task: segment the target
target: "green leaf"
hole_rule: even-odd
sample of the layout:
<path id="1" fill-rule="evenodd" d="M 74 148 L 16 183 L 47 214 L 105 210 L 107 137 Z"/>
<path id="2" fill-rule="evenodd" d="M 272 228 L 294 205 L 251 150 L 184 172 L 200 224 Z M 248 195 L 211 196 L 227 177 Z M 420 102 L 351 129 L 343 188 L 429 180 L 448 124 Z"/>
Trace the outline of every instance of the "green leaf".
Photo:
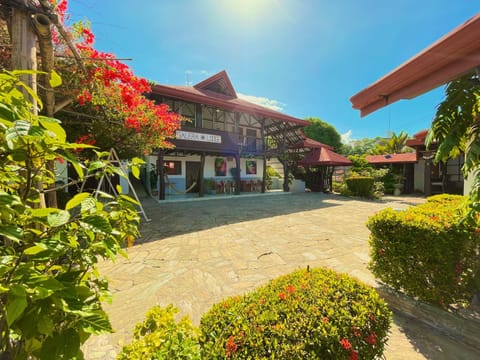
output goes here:
<path id="1" fill-rule="evenodd" d="M 10 206 L 15 205 L 21 203 L 19 197 L 5 192 L 0 192 L 0 205 L 6 206 Z"/>
<path id="2" fill-rule="evenodd" d="M 51 70 L 49 82 L 51 87 L 54 88 L 60 86 L 62 83 L 62 79 L 60 75 L 54 70 Z"/>
<path id="3" fill-rule="evenodd" d="M 96 208 L 97 200 L 91 197 L 87 197 L 89 198 L 84 199 L 81 204 L 81 210 L 82 212 L 86 212 L 92 209 Z"/>
<path id="4" fill-rule="evenodd" d="M 48 250 L 48 248 L 45 244 L 41 243 L 35 243 L 37 244 L 33 246 L 26 249 L 24 252 L 27 255 L 35 255 L 46 250 Z"/>
<path id="5" fill-rule="evenodd" d="M 61 210 L 56 213 L 49 214 L 47 220 L 49 225 L 53 227 L 57 227 L 61 226 L 65 224 L 69 221 L 70 217 L 70 213 L 67 211 Z"/>
<path id="6" fill-rule="evenodd" d="M 54 208 L 39 208 L 37 209 L 30 209 L 29 211 L 32 217 L 42 218 L 46 217 L 51 214 L 54 213 L 58 212 L 58 209 Z"/>
<path id="7" fill-rule="evenodd" d="M 136 179 L 139 179 L 140 177 L 140 171 L 139 167 L 135 166 L 132 166 L 131 169 L 131 171 L 133 175 Z"/>
<path id="8" fill-rule="evenodd" d="M 68 152 L 65 151 L 62 155 L 64 156 L 62 157 L 71 163 L 80 179 L 83 179 L 84 175 L 84 173 L 82 165 L 75 156 L 74 156 Z"/>
<path id="9" fill-rule="evenodd" d="M 65 210 L 69 210 L 81 204 L 85 199 L 90 198 L 90 194 L 88 193 L 80 193 L 78 194 L 77 194 L 71 199 L 66 203 Z"/>
<path id="10" fill-rule="evenodd" d="M 27 306 L 27 302 L 25 289 L 20 285 L 13 285 L 8 295 L 8 300 L 6 310 L 6 317 L 9 328 L 17 318 L 18 319 L 23 313 Z"/>
<path id="11" fill-rule="evenodd" d="M 92 172 L 98 169 L 104 168 L 107 165 L 104 162 L 100 161 L 94 161 L 89 164 L 88 169 L 91 173 Z"/>
<path id="12" fill-rule="evenodd" d="M 86 217 L 82 219 L 82 223 L 83 222 L 100 231 L 108 234 L 112 232 L 112 229 L 110 224 L 105 218 L 101 216 L 92 215 Z"/>
<path id="13" fill-rule="evenodd" d="M 83 320 L 84 331 L 94 334 L 109 333 L 113 331 L 110 322 L 106 313 L 102 310 L 97 310 L 92 313 L 92 315 L 86 316 Z"/>
<path id="14" fill-rule="evenodd" d="M 50 335 L 52 332 L 54 327 L 54 323 L 53 322 L 49 317 L 45 316 L 42 316 L 38 319 L 37 324 L 37 330 L 42 334 L 46 335 Z"/>
<path id="15" fill-rule="evenodd" d="M 53 133 L 57 139 L 61 142 L 65 142 L 66 140 L 66 133 L 62 126 L 61 125 L 59 120 L 52 118 L 41 116 L 39 116 L 39 123 L 46 129 Z"/>
<path id="16" fill-rule="evenodd" d="M 4 236 L 9 239 L 13 241 L 19 242 L 23 240 L 23 231 L 21 228 L 17 227 L 14 225 L 1 225 L 0 228 L 0 235 Z"/>

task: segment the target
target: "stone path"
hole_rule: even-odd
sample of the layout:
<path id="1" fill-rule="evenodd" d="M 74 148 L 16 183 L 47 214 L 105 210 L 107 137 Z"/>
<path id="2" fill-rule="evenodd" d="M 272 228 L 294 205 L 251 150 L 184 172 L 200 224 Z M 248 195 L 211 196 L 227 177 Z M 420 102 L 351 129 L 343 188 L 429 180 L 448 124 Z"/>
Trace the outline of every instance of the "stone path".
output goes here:
<path id="1" fill-rule="evenodd" d="M 158 204 L 151 200 L 145 201 L 145 209 L 152 222 L 141 224 L 142 238 L 138 244 L 128 250 L 129 259 L 119 259 L 116 263 L 106 262 L 100 264 L 100 272 L 110 280 L 110 287 L 114 295 L 112 304 L 105 306 L 116 333 L 92 337 L 84 347 L 86 359 L 113 359 L 123 343 L 129 343 L 134 325 L 143 320 L 147 310 L 156 304 L 165 305 L 173 303 L 197 325 L 203 313 L 215 303 L 228 296 L 245 293 L 274 278 L 299 268 L 323 266 L 349 274 L 372 286 L 376 286 L 373 276 L 367 269 L 369 257 L 368 241 L 369 231 L 364 225 L 369 216 L 384 207 L 405 208 L 425 200 L 418 198 L 390 198 L 380 201 L 359 201 L 332 195 L 314 193 L 280 194 L 246 197 Z M 414 319 L 399 314 L 395 316 L 388 347 L 385 354 L 387 359 L 473 359 L 477 355 L 474 350 L 465 348 L 443 335 L 428 331 Z"/>

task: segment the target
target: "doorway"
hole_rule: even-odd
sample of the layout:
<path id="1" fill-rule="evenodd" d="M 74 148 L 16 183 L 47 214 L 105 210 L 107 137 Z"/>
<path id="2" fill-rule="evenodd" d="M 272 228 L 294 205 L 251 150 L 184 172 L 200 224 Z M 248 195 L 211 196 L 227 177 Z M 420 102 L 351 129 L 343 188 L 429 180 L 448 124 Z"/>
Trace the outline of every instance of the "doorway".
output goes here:
<path id="1" fill-rule="evenodd" d="M 186 190 L 191 188 L 192 189 L 187 192 L 190 193 L 198 193 L 199 189 L 199 186 L 200 162 L 196 162 L 188 161 L 186 163 L 186 181 L 185 188 Z"/>

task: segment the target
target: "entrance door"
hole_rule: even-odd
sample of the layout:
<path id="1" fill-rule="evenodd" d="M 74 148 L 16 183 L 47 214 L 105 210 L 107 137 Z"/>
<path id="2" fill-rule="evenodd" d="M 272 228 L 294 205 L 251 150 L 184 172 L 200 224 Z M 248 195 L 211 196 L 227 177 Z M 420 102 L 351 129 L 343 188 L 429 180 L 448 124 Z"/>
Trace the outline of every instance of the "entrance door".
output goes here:
<path id="1" fill-rule="evenodd" d="M 200 166 L 200 162 L 191 162 L 187 161 L 186 164 L 186 186 L 185 190 L 189 190 L 187 189 L 193 188 L 187 192 L 189 193 L 197 193 L 199 190 L 199 182 Z"/>

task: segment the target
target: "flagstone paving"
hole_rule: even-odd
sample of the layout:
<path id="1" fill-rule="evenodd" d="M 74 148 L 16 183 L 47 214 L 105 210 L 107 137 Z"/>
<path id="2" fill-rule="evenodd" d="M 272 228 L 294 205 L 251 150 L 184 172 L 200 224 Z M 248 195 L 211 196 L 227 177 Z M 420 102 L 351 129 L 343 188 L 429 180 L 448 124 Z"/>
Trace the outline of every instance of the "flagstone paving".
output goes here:
<path id="1" fill-rule="evenodd" d="M 135 324 L 143 320 L 147 310 L 157 304 L 163 305 L 174 304 L 197 325 L 203 313 L 215 303 L 228 296 L 246 293 L 274 278 L 299 268 L 325 266 L 351 275 L 372 286 L 376 286 L 373 276 L 367 269 L 369 257 L 368 239 L 369 233 L 365 223 L 370 215 L 386 207 L 401 209 L 423 202 L 422 198 L 399 197 L 378 201 L 360 201 L 333 195 L 313 193 L 291 194 L 280 193 L 273 195 L 265 194 L 257 196 L 159 204 L 151 199 L 144 200 L 145 210 L 152 221 L 141 225 L 142 237 L 134 247 L 128 249 L 128 259 L 120 259 L 114 263 L 102 262 L 99 269 L 110 281 L 113 303 L 105 306 L 116 333 L 91 337 L 84 347 L 86 359 L 114 359 L 122 344 L 129 342 Z M 400 314 L 395 316 L 390 338 L 385 355 L 387 359 L 468 359 L 475 355 L 475 350 L 462 348 L 454 339 L 436 333 L 413 319 Z"/>

